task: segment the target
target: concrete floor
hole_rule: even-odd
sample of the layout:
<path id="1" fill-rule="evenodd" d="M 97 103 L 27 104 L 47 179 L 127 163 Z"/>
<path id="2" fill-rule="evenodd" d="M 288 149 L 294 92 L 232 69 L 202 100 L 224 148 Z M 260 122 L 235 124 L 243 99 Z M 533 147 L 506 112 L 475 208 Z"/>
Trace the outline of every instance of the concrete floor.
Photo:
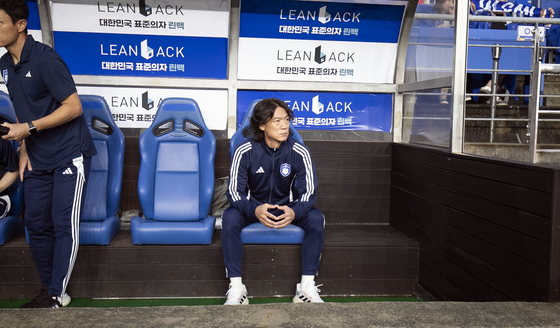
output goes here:
<path id="1" fill-rule="evenodd" d="M 0 309 L 0 326 L 5 327 L 236 327 L 560 327 L 560 303 L 493 302 L 489 303 L 433 302 L 366 302 L 360 303 L 293 304 L 289 303 L 266 304 L 242 306 L 182 306 L 138 308 L 72 308 L 50 309 Z"/>

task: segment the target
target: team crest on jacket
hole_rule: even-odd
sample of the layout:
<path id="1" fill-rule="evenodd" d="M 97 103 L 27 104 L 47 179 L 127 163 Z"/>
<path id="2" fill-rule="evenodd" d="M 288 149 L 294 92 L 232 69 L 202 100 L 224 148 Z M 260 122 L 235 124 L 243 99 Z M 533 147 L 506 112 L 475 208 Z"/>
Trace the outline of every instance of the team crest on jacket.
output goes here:
<path id="1" fill-rule="evenodd" d="M 290 164 L 284 163 L 285 164 L 281 164 L 280 168 L 280 172 L 282 175 L 282 176 L 286 177 L 290 174 L 291 170 L 291 168 Z"/>
<path id="2" fill-rule="evenodd" d="M 3 70 L 3 76 L 4 82 L 7 86 L 8 80 L 8 70 L 6 69 Z"/>

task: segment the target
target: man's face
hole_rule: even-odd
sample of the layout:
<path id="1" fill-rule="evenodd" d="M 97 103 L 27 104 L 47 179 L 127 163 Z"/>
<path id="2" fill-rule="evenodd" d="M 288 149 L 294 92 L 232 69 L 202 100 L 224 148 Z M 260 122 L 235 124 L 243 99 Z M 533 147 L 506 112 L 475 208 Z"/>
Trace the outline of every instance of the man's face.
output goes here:
<path id="1" fill-rule="evenodd" d="M 266 124 L 261 125 L 260 128 L 264 133 L 265 140 L 268 146 L 272 148 L 278 148 L 282 142 L 286 141 L 289 135 L 289 131 L 290 119 L 288 114 L 285 109 L 281 107 L 277 107 L 272 118 L 268 120 Z"/>
<path id="2" fill-rule="evenodd" d="M 442 7 L 445 14 L 454 14 L 455 9 L 454 4 L 454 0 L 447 0 L 443 3 Z"/>
<path id="3" fill-rule="evenodd" d="M 14 25 L 10 17 L 4 10 L 0 9 L 0 47 L 6 47 L 12 44 L 17 40 L 19 32 L 24 30 L 26 26 L 26 20 L 18 20 Z"/>

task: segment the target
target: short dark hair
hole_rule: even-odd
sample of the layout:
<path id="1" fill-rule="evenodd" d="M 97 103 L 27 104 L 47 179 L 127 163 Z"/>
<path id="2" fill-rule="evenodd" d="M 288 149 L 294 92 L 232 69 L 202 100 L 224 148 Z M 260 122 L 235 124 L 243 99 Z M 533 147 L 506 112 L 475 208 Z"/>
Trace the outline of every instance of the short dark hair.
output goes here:
<path id="1" fill-rule="evenodd" d="M 5 11 L 7 15 L 11 18 L 13 24 L 15 24 L 20 20 L 28 20 L 29 16 L 29 10 L 27 4 L 24 0 L 0 0 L 0 9 Z"/>
<path id="2" fill-rule="evenodd" d="M 285 109 L 290 119 L 293 119 L 293 112 L 285 102 L 276 98 L 269 98 L 259 101 L 255 106 L 250 120 L 250 124 L 252 131 L 253 139 L 257 142 L 261 142 L 264 138 L 264 132 L 260 128 L 260 126 L 267 123 L 273 116 L 276 108 L 280 107 Z"/>

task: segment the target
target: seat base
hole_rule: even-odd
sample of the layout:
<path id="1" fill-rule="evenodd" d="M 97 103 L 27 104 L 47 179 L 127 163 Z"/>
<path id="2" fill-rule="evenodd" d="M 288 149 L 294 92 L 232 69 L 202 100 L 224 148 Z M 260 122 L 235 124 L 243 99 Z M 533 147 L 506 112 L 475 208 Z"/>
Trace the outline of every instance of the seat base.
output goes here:
<path id="1" fill-rule="evenodd" d="M 8 216 L 0 220 L 0 245 L 4 245 L 4 243 L 8 241 L 14 237 L 20 234 L 24 231 L 24 225 L 23 221 L 14 216 Z"/>
<path id="2" fill-rule="evenodd" d="M 133 217 L 131 220 L 131 231 L 133 244 L 137 245 L 150 244 L 177 244 L 181 245 L 194 244 L 202 244 L 206 245 L 211 243 L 214 229 L 215 221 L 214 217 L 210 216 L 200 221 L 184 222 L 169 222 L 146 220 L 140 217 Z"/>
<path id="3" fill-rule="evenodd" d="M 225 274 L 220 230 L 214 231 L 213 242 L 209 245 L 132 245 L 131 230 L 123 229 L 113 240 L 110 246 L 81 245 L 67 291 L 74 298 L 86 298 L 129 297 L 148 298 L 224 297 L 230 281 Z M 415 285 L 418 280 L 419 248 L 418 244 L 392 227 L 383 225 L 326 225 L 324 245 L 317 283 L 323 284 L 321 296 L 388 296 L 409 296 L 415 294 Z M 296 284 L 301 282 L 302 246 L 297 244 L 283 245 L 243 245 L 244 259 L 244 271 L 243 282 L 249 291 L 249 295 L 255 297 L 294 296 Z M 39 276 L 33 266 L 34 261 L 23 235 L 19 235 L 0 247 L 0 299 L 17 299 L 34 295 L 40 283 Z"/>
<path id="4" fill-rule="evenodd" d="M 242 244 L 303 244 L 304 230 L 292 224 L 282 229 L 268 228 L 258 221 L 257 223 L 253 223 L 242 229 L 241 234 L 241 238 Z"/>
<path id="5" fill-rule="evenodd" d="M 120 230 L 120 221 L 116 216 L 112 216 L 103 221 L 82 221 L 80 224 L 80 245 L 108 245 Z"/>

